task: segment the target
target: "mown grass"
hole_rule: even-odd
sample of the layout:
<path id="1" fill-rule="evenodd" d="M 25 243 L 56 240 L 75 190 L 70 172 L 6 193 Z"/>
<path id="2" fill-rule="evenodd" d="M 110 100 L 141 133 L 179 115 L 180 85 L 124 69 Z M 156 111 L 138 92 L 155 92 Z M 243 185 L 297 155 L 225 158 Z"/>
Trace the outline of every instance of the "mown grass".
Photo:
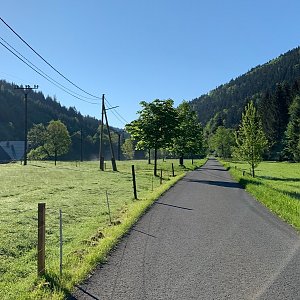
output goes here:
<path id="1" fill-rule="evenodd" d="M 159 160 L 159 169 L 163 169 L 163 184 L 160 186 L 160 179 L 152 175 L 153 165 L 148 165 L 146 161 L 118 162 L 118 172 L 113 172 L 109 163 L 105 172 L 99 171 L 99 162 L 86 162 L 78 164 L 67 162 L 61 162 L 55 167 L 52 162 L 31 162 L 26 167 L 16 164 L 0 165 L 1 188 L 0 193 L 0 230 L 1 234 L 0 247 L 0 299 L 63 299 L 72 289 L 74 285 L 82 281 L 95 266 L 99 263 L 105 262 L 107 254 L 118 241 L 123 234 L 127 232 L 145 210 L 166 190 L 182 177 L 187 171 L 203 164 L 205 160 L 197 160 L 193 165 L 186 161 L 185 168 L 180 168 L 176 160 L 168 160 L 164 162 Z M 37 278 L 37 206 L 39 202 L 46 202 L 46 276 L 42 278 Z M 59 209 L 63 210 L 63 276 L 59 277 Z M 138 196 L 138 200 L 133 199 L 131 168 L 132 163 L 136 168 L 136 173 Z M 106 189 L 108 192 L 113 224 L 109 223 L 105 193 Z M 176 177 L 172 178 L 171 163 L 174 162 Z"/>
<path id="2" fill-rule="evenodd" d="M 230 172 L 235 179 L 245 187 L 248 192 L 252 194 L 255 198 L 267 207 L 278 216 L 298 230 L 300 230 L 300 163 L 278 162 L 264 162 L 260 163 L 256 170 L 256 177 L 254 178 L 250 177 L 249 165 L 244 163 L 236 162 L 221 161 L 225 167 L 228 167 Z"/>

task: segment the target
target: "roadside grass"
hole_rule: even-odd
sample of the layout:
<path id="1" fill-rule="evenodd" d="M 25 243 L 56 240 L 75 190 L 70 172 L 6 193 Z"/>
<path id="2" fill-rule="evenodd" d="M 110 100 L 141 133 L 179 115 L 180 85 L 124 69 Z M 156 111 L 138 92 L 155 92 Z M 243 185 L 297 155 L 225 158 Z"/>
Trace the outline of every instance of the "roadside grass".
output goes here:
<path id="1" fill-rule="evenodd" d="M 264 162 L 260 163 L 256 170 L 256 177 L 254 178 L 250 177 L 249 165 L 245 163 L 229 161 L 219 161 L 226 167 L 228 167 L 230 172 L 234 179 L 244 186 L 248 192 L 252 194 L 256 199 L 270 209 L 274 213 L 298 230 L 300 230 L 300 163 L 278 162 Z M 245 172 L 245 176 L 243 176 L 243 171 Z"/>
<path id="2" fill-rule="evenodd" d="M 1 234 L 0 247 L 0 299 L 63 299 L 68 295 L 74 286 L 84 279 L 97 264 L 104 263 L 109 252 L 145 211 L 162 193 L 168 189 L 184 176 L 187 171 L 203 164 L 206 160 L 195 160 L 194 165 L 189 161 L 185 160 L 185 168 L 180 167 L 177 160 L 159 160 L 158 169 L 163 169 L 163 182 L 161 186 L 159 177 L 153 177 L 153 165 L 148 165 L 146 161 L 137 161 L 117 162 L 118 172 L 113 172 L 110 163 L 106 163 L 107 168 L 105 172 L 99 171 L 99 162 L 85 162 L 77 165 L 73 162 L 61 162 L 55 167 L 53 162 L 31 162 L 25 167 L 18 164 L 0 165 L 1 188 L 0 193 L 0 230 Z M 37 278 L 37 206 L 39 202 L 46 202 L 46 276 L 42 278 Z M 59 209 L 62 209 L 63 219 L 63 276 L 59 277 Z M 135 165 L 136 173 L 138 200 L 133 199 L 131 164 Z M 106 202 L 106 189 L 108 193 L 113 224 L 110 224 Z M 176 177 L 172 177 L 171 163 L 174 163 Z"/>

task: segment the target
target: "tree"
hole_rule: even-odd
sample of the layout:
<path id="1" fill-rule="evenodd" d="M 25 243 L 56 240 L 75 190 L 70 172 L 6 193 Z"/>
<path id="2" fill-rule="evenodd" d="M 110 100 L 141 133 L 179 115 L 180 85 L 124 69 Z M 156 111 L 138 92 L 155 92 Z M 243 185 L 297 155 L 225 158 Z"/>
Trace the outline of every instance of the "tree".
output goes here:
<path id="1" fill-rule="evenodd" d="M 47 136 L 47 132 L 45 126 L 42 124 L 34 124 L 33 126 L 28 133 L 28 135 L 29 147 L 33 149 L 37 148 L 45 144 L 46 142 Z"/>
<path id="2" fill-rule="evenodd" d="M 179 161 L 180 165 L 183 165 L 184 154 L 193 155 L 200 154 L 202 150 L 203 138 L 203 132 L 202 127 L 198 119 L 196 112 L 192 110 L 188 102 L 184 101 L 178 106 L 177 110 L 178 118 L 178 122 L 177 133 L 173 140 L 172 150 L 179 156 Z"/>
<path id="3" fill-rule="evenodd" d="M 257 113 L 256 109 L 252 101 L 247 105 L 243 114 L 242 115 L 242 120 L 237 131 L 235 133 L 235 138 L 237 146 L 235 149 L 234 154 L 237 158 L 246 161 L 250 165 L 252 176 L 255 177 L 255 169 L 262 160 L 262 156 L 267 147 L 268 142 L 264 133 L 262 129 L 262 125 Z"/>
<path id="4" fill-rule="evenodd" d="M 51 156 L 54 156 L 55 164 L 56 166 L 57 158 L 57 157 L 67 153 L 71 144 L 71 139 L 68 131 L 66 126 L 60 121 L 58 120 L 56 121 L 52 120 L 47 127 L 47 138 L 46 142 L 44 146 L 45 148 Z"/>
<path id="5" fill-rule="evenodd" d="M 177 123 L 178 125 L 177 113 L 173 105 L 173 100 L 170 99 L 166 100 L 161 100 L 157 99 L 150 103 L 143 101 L 139 104 L 144 108 L 139 112 L 138 110 L 139 118 L 126 125 L 126 129 L 131 135 L 133 139 L 137 141 L 136 149 L 141 150 L 154 149 L 154 175 L 157 176 L 157 150 L 160 148 L 165 148 L 171 145 L 173 139 L 176 133 Z"/>
<path id="6" fill-rule="evenodd" d="M 232 129 L 226 128 L 223 126 L 219 126 L 221 127 L 218 127 L 215 133 L 210 139 L 209 144 L 210 142 L 210 148 L 219 156 L 223 158 L 230 158 L 232 153 L 232 148 L 234 147 L 235 143 L 234 133 Z"/>
<path id="7" fill-rule="evenodd" d="M 299 95 L 294 98 L 294 99 L 289 109 L 290 118 L 287 127 L 285 134 L 285 140 L 286 146 L 285 150 L 291 158 L 295 161 L 300 161 L 300 97 Z"/>
<path id="8" fill-rule="evenodd" d="M 134 148 L 133 141 L 129 138 L 130 139 L 126 139 L 124 143 L 123 143 L 121 147 L 123 155 L 124 155 L 126 159 L 132 160 L 134 156 L 134 151 L 135 153 Z"/>
<path id="9" fill-rule="evenodd" d="M 56 121 L 52 120 L 46 128 L 41 124 L 35 125 L 30 131 L 28 135 L 30 143 L 36 148 L 30 151 L 29 156 L 33 158 L 37 158 L 54 157 L 55 165 L 57 161 L 57 157 L 67 153 L 70 147 L 71 143 L 71 139 L 68 131 L 66 126 L 62 122 L 58 120 Z"/>

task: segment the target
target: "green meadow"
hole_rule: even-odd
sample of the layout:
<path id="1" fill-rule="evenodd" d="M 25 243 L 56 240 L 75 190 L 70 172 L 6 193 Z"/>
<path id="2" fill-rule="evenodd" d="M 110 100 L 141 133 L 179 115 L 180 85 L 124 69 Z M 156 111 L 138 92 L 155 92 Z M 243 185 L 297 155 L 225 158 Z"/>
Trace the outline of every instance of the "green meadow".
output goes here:
<path id="1" fill-rule="evenodd" d="M 259 164 L 256 170 L 256 177 L 252 178 L 250 175 L 249 165 L 245 163 L 235 162 L 221 162 L 227 167 L 234 178 L 236 180 L 244 186 L 248 192 L 252 194 L 253 196 L 270 210 L 298 230 L 300 230 L 300 163 L 278 162 L 263 162 Z"/>
<path id="2" fill-rule="evenodd" d="M 55 167 L 53 162 L 31 162 L 25 167 L 17 163 L 13 164 L 0 165 L 1 188 L 0 193 L 0 230 L 1 234 L 0 247 L 0 299 L 62 299 L 67 296 L 74 286 L 85 278 L 92 269 L 99 263 L 104 263 L 109 252 L 145 211 L 159 196 L 181 178 L 187 171 L 203 164 L 205 160 L 195 160 L 193 166 L 190 161 L 185 160 L 185 168 L 180 167 L 177 160 L 168 160 L 164 162 L 160 159 L 158 168 L 163 170 L 163 181 L 160 185 L 160 178 L 152 176 L 153 165 L 148 165 L 146 161 L 117 162 L 118 172 L 113 172 L 110 163 L 106 162 L 106 172 L 99 171 L 99 162 L 86 162 L 82 163 L 68 162 L 61 162 Z M 41 278 L 37 278 L 37 207 L 40 202 L 46 203 L 46 275 Z M 62 209 L 63 229 L 63 275 L 59 275 L 59 209 Z M 131 168 L 131 164 L 135 164 L 138 199 L 134 201 Z M 110 205 L 112 224 L 110 223 L 106 200 L 107 190 Z M 176 177 L 172 177 L 171 162 L 174 163 Z"/>

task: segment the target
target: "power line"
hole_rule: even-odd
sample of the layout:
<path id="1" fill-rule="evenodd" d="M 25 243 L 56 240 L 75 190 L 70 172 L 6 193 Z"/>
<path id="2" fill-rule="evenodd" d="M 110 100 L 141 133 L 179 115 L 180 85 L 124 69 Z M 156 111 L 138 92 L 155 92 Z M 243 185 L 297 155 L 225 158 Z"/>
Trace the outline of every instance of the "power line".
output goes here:
<path id="1" fill-rule="evenodd" d="M 51 64 L 45 59 L 24 40 L 15 30 L 0 17 L 0 19 L 15 35 L 25 44 L 40 58 L 49 66 L 56 72 L 71 84 L 86 94 L 93 97 L 97 99 L 100 99 L 100 97 L 94 95 L 88 92 L 81 88 L 70 80 L 59 71 Z"/>
<path id="2" fill-rule="evenodd" d="M 71 95 L 76 95 L 81 98 L 89 99 L 93 99 L 85 96 L 83 96 L 73 91 L 61 84 L 57 81 L 48 75 L 42 70 L 34 64 L 24 56 L 17 50 L 5 40 L 1 37 L 0 38 L 1 40 L 12 49 L 25 60 L 40 72 L 48 78 L 53 81 L 53 82 L 49 81 L 52 83 L 55 82 L 57 85 L 55 86 L 59 85 L 62 90 L 66 92 L 66 90 L 73 94 Z M 91 102 L 87 102 L 93 104 L 99 104 L 97 103 Z M 80 99 L 84 101 L 86 100 Z"/>
<path id="3" fill-rule="evenodd" d="M 59 88 L 65 92 L 81 101 L 92 104 L 98 104 L 100 103 L 92 102 L 88 101 L 81 98 L 69 92 L 65 89 L 58 85 L 60 84 L 55 83 L 55 80 L 49 79 L 50 78 L 52 78 L 47 75 L 45 76 L 43 71 L 39 71 L 35 68 L 31 65 L 33 65 L 29 60 L 29 63 L 27 63 L 24 59 L 25 59 L 28 61 L 26 58 L 22 58 L 10 49 L 4 44 L 0 41 L 0 44 L 4 47 L 15 56 L 25 64 L 41 76 L 48 81 Z M 1 39 L 3 40 L 2 37 Z M 46 77 L 50 77 L 48 78 Z"/>
<path id="4" fill-rule="evenodd" d="M 49 76 L 44 72 L 32 63 L 4 40 L 5 39 L 0 38 L 15 51 L 14 52 L 10 49 L 1 42 L 0 43 L 3 46 L 14 55 L 24 63 L 45 79 L 64 91 L 70 95 L 82 101 L 92 104 L 100 104 L 98 103 L 92 102 L 82 99 L 81 97 L 88 99 L 87 97 L 80 95 L 72 91 L 61 84 Z M 43 57 L 31 46 L 7 23 L 6 23 L 1 16 L 0 19 L 18 38 L 28 47 L 41 59 L 56 72 L 67 81 L 74 86 L 86 94 L 97 99 L 101 98 L 88 92 L 81 88 L 70 80 L 59 71 Z M 116 109 L 112 107 L 112 112 L 119 121 L 125 125 L 129 123 Z M 111 107 L 113 106 L 105 98 L 105 100 Z M 20 56 L 17 56 L 16 51 Z M 77 96 L 75 95 L 79 95 L 80 97 Z"/>
<path id="5" fill-rule="evenodd" d="M 105 96 L 105 101 L 106 101 L 109 106 L 110 104 L 110 106 L 112 110 L 111 110 L 114 115 L 121 123 L 125 125 L 129 123 L 126 119 L 122 117 L 122 115 L 118 113 L 118 111 L 114 108 L 113 108 L 111 103 L 106 99 L 106 98 Z"/>

